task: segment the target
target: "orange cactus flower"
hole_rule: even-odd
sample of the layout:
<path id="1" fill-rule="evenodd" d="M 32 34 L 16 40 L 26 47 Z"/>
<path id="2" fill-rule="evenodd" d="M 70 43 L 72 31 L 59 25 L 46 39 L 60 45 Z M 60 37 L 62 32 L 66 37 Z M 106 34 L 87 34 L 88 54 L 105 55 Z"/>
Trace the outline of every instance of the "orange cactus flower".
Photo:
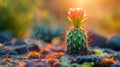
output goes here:
<path id="1" fill-rule="evenodd" d="M 6 62 L 12 62 L 12 59 L 8 57 L 7 57 L 3 59 L 3 63 L 4 62 L 8 61 Z"/>
<path id="2" fill-rule="evenodd" d="M 119 61 L 115 61 L 114 58 L 115 57 L 110 57 L 112 58 L 105 58 L 104 57 L 103 62 L 110 62 L 114 64 L 118 62 Z"/>
<path id="3" fill-rule="evenodd" d="M 56 52 L 55 55 L 57 58 L 61 58 L 64 54 L 63 52 Z"/>
<path id="4" fill-rule="evenodd" d="M 46 61 L 48 63 L 55 62 L 59 60 L 54 56 L 50 54 L 47 58 Z"/>
<path id="5" fill-rule="evenodd" d="M 83 8 L 70 8 L 68 14 L 70 18 L 74 20 L 81 19 L 81 20 L 85 18 L 86 16 L 85 12 Z"/>
<path id="6" fill-rule="evenodd" d="M 27 56 L 28 59 L 30 59 L 37 58 L 35 59 L 40 58 L 40 53 L 36 51 L 30 51 Z"/>
<path id="7" fill-rule="evenodd" d="M 67 17 L 69 21 L 73 23 L 74 27 L 79 27 L 81 24 L 83 22 L 87 19 L 85 11 L 83 8 L 70 8 L 68 12 L 68 17 Z"/>

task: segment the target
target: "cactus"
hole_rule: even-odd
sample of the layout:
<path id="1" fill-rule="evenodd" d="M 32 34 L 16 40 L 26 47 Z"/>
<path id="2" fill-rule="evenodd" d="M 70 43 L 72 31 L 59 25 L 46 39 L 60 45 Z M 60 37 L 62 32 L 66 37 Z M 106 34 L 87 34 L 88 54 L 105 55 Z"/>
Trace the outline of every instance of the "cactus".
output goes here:
<path id="1" fill-rule="evenodd" d="M 40 53 L 36 51 L 32 51 L 28 53 L 27 58 L 30 59 L 40 59 Z"/>
<path id="2" fill-rule="evenodd" d="M 67 41 L 67 52 L 70 54 L 84 54 L 85 51 L 87 51 L 86 44 L 86 35 L 84 30 L 82 30 L 80 26 L 81 26 L 81 25 L 87 18 L 83 8 L 70 8 L 68 14 L 70 16 L 67 17 L 70 22 L 71 22 L 74 27 L 70 29 L 70 30 L 67 34 L 67 38 L 66 36 L 67 40 L 66 43 Z"/>
<path id="3" fill-rule="evenodd" d="M 12 59 L 7 56 L 1 61 L 8 63 L 14 62 L 12 60 Z"/>

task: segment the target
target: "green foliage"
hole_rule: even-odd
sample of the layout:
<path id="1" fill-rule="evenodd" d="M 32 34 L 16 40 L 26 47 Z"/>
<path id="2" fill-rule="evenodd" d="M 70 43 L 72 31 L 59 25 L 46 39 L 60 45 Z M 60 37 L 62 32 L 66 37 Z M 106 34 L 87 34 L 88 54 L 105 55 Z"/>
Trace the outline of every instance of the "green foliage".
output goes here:
<path id="1" fill-rule="evenodd" d="M 78 64 L 77 67 L 93 67 L 94 66 L 94 62 L 86 62 L 82 64 Z"/>
<path id="2" fill-rule="evenodd" d="M 16 37 L 20 37 L 21 36 L 25 34 L 23 33 L 27 33 L 32 24 L 31 20 L 32 21 L 33 14 L 32 16 L 33 9 L 32 0 L 0 0 L 0 31 L 9 30 L 13 31 Z"/>
<path id="3" fill-rule="evenodd" d="M 62 58 L 61 56 L 61 60 L 60 63 L 61 67 L 75 67 L 79 64 L 75 63 L 71 64 L 71 62 L 67 57 L 63 56 Z"/>
<path id="4" fill-rule="evenodd" d="M 105 53 L 100 49 L 95 49 L 94 52 L 96 53 L 91 56 L 102 56 L 106 57 L 110 56 L 106 53 Z"/>
<path id="5" fill-rule="evenodd" d="M 86 37 L 85 33 L 82 29 L 76 28 L 72 28 L 74 29 L 71 29 L 67 36 L 67 50 L 69 54 L 84 54 L 87 48 L 86 47 Z"/>
<path id="6" fill-rule="evenodd" d="M 69 59 L 67 57 L 63 56 L 61 59 L 60 65 L 62 66 L 60 67 L 93 67 L 94 66 L 94 62 L 84 62 L 83 64 L 79 64 L 75 63 L 71 64 Z"/>
<path id="7" fill-rule="evenodd" d="M 64 67 L 64 66 L 68 66 L 69 67 L 70 63 L 70 62 L 67 57 L 63 56 L 61 59 L 61 60 L 60 64 Z"/>

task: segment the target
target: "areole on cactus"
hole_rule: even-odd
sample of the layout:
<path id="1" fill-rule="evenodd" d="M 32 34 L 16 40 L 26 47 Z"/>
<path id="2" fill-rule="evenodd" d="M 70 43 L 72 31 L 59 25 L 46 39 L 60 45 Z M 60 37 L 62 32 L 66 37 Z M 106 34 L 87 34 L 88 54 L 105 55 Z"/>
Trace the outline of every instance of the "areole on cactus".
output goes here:
<path id="1" fill-rule="evenodd" d="M 70 22 L 71 22 L 74 27 L 75 28 L 70 29 L 70 30 L 67 34 L 67 38 L 66 36 L 67 40 L 66 39 L 67 42 L 67 52 L 70 54 L 82 54 L 87 50 L 86 46 L 87 48 L 86 43 L 86 36 L 85 31 L 80 28 L 81 24 L 87 19 L 86 14 L 83 8 L 70 8 L 68 12 L 68 17 L 67 17 Z"/>

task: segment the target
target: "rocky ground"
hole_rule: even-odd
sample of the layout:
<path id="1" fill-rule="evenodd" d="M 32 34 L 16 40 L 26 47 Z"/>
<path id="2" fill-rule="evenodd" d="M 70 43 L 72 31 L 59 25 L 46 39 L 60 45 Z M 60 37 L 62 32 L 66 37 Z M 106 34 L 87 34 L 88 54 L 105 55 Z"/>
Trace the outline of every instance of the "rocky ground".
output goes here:
<path id="1" fill-rule="evenodd" d="M 51 43 L 49 43 L 39 40 L 28 39 L 24 40 L 22 39 L 16 40 L 9 35 L 11 37 L 7 37 L 8 34 L 0 34 L 0 43 L 1 41 L 0 48 L 0 66 L 3 67 L 117 67 L 117 66 L 119 67 L 120 55 L 119 49 L 120 45 L 119 40 L 120 42 L 120 38 L 119 36 L 115 36 L 108 40 L 105 38 L 94 33 L 90 34 L 88 34 L 90 39 L 88 40 L 92 39 L 93 40 L 89 42 L 88 53 L 85 55 L 68 55 L 66 52 L 66 46 L 65 42 L 59 41 L 57 40 L 61 40 L 58 37 L 53 39 Z M 36 55 L 35 57 L 28 56 L 29 53 L 33 51 L 35 51 L 39 53 L 39 56 Z M 11 58 L 10 59 L 6 61 L 2 61 L 7 57 Z M 12 61 L 9 61 L 10 60 Z"/>

